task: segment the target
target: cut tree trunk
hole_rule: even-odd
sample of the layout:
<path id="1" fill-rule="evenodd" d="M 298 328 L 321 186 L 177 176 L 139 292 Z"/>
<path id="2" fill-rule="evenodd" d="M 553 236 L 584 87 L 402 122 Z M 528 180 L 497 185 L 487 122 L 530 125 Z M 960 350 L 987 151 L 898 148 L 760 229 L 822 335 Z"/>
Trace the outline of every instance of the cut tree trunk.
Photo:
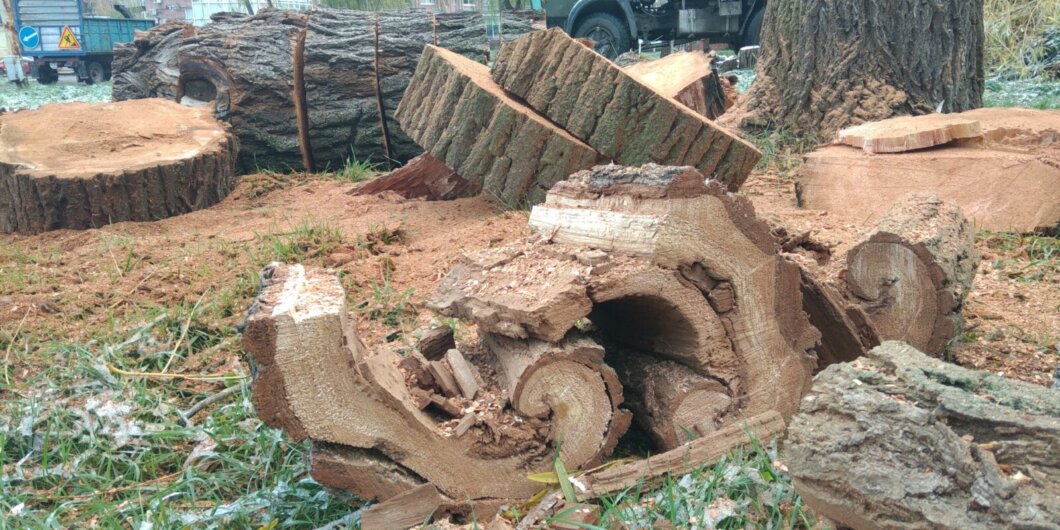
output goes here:
<path id="1" fill-rule="evenodd" d="M 433 155 L 470 182 L 502 200 L 515 203 L 540 202 L 549 187 L 573 173 L 594 165 L 599 157 L 597 152 L 509 96 L 491 80 L 486 66 L 444 49 L 429 45 L 423 52 L 414 76 L 396 113 L 403 130 Z"/>
<path id="2" fill-rule="evenodd" d="M 366 183 L 350 193 L 357 195 L 369 195 L 391 190 L 406 198 L 424 198 L 428 200 L 449 200 L 477 195 L 482 189 L 472 184 L 429 153 L 422 153 L 403 166 Z"/>
<path id="3" fill-rule="evenodd" d="M 203 109 L 193 109 L 156 98 L 115 103 L 69 103 L 0 115 L 0 217 L 0 232 L 34 233 L 62 228 L 85 229 L 123 221 L 152 221 L 204 208 L 222 200 L 235 186 L 236 142 L 226 126 L 216 121 Z"/>
<path id="4" fill-rule="evenodd" d="M 829 139 L 841 128 L 894 116 L 931 113 L 941 106 L 942 112 L 961 112 L 982 106 L 984 83 L 983 52 L 983 0 L 897 0 L 848 2 L 839 0 L 809 0 L 800 2 L 770 2 L 765 9 L 758 74 L 748 94 L 742 99 L 743 126 L 786 128 L 797 135 L 813 135 Z"/>
<path id="5" fill-rule="evenodd" d="M 576 174 L 551 189 L 545 204 L 535 207 L 529 223 L 546 241 L 482 251 L 467 257 L 444 279 L 428 305 L 443 314 L 472 320 L 482 330 L 514 339 L 530 339 L 557 343 L 586 317 L 591 323 L 589 333 L 608 351 L 607 359 L 630 351 L 686 375 L 689 389 L 671 388 L 665 396 L 656 377 L 632 378 L 630 369 L 618 375 L 631 400 L 642 402 L 633 411 L 657 413 L 658 417 L 637 419 L 659 433 L 660 447 L 672 447 L 690 433 L 701 434 L 769 410 L 792 414 L 815 366 L 810 352 L 818 337 L 800 310 L 799 275 L 798 267 L 777 255 L 768 231 L 746 200 L 725 194 L 718 184 L 704 185 L 702 174 L 692 168 L 602 166 Z M 691 399 L 687 406 L 663 401 Z M 617 367 L 636 363 L 611 360 Z M 690 428 L 674 434 L 679 425 Z"/>
<path id="6" fill-rule="evenodd" d="M 1041 231 L 1060 226 L 1060 143 L 1056 131 L 1060 129 L 1060 115 L 1053 111 L 991 108 L 962 113 L 951 118 L 972 120 L 980 124 L 983 138 L 953 142 L 933 148 L 897 154 L 873 155 L 845 145 L 824 147 L 807 155 L 798 175 L 797 194 L 800 207 L 819 209 L 862 223 L 876 221 L 895 200 L 913 192 L 930 193 L 960 206 L 966 216 L 979 228 L 997 231 Z M 909 119 L 914 123 L 923 120 L 931 124 L 936 118 L 925 116 Z"/>
<path id="7" fill-rule="evenodd" d="M 902 116 L 864 124 L 840 130 L 838 134 L 838 142 L 863 149 L 866 153 L 893 153 L 917 150 L 944 144 L 960 139 L 982 138 L 982 126 L 978 121 L 965 118 L 960 115 L 928 114 L 921 116 Z"/>
<path id="8" fill-rule="evenodd" d="M 627 67 L 625 71 L 661 95 L 673 98 L 700 114 L 712 120 L 724 113 L 727 108 L 725 93 L 720 80 L 712 65 L 713 57 L 702 52 L 681 52 L 671 54 L 659 60 L 641 62 Z"/>
<path id="9" fill-rule="evenodd" d="M 856 362 L 833 365 L 818 375 L 797 416 L 792 420 L 784 446 L 785 461 L 794 479 L 794 487 L 810 508 L 844 526 L 860 530 L 885 529 L 1055 528 L 1060 516 L 1060 461 L 1056 457 L 1060 439 L 1060 394 L 1056 390 L 1009 380 L 986 372 L 970 370 L 927 357 L 907 344 L 892 341 L 884 343 Z"/>
<path id="10" fill-rule="evenodd" d="M 240 138 L 239 170 L 248 172 L 265 169 L 284 171 L 308 169 L 312 167 L 311 153 L 305 149 L 299 126 L 305 111 L 301 77 L 302 55 L 307 17 L 304 13 L 266 9 L 253 16 L 229 14 L 198 30 L 196 35 L 184 39 L 178 53 L 180 72 L 179 98 L 211 102 L 216 116 L 229 122 Z"/>
<path id="11" fill-rule="evenodd" d="M 499 85 L 556 124 L 619 164 L 636 165 L 652 162 L 665 164 L 694 166 L 705 175 L 719 181 L 732 192 L 739 188 L 761 155 L 753 146 L 702 116 L 656 92 L 592 50 L 576 42 L 557 27 L 523 36 L 503 47 L 491 73 Z"/>
<path id="12" fill-rule="evenodd" d="M 178 22 L 169 22 L 154 27 L 146 31 L 137 31 L 132 42 L 115 44 L 112 66 L 112 100 L 117 101 L 148 98 L 161 98 L 176 101 L 180 76 L 178 60 L 179 46 L 183 39 L 195 34 L 195 26 Z"/>

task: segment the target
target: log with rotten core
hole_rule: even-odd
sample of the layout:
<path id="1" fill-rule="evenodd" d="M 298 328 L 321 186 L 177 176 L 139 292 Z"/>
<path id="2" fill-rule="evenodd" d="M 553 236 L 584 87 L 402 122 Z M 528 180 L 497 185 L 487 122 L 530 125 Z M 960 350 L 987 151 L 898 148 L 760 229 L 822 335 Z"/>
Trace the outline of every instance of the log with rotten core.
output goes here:
<path id="1" fill-rule="evenodd" d="M 540 488 L 526 474 L 551 468 L 554 450 L 569 469 L 584 469 L 606 459 L 634 418 L 662 450 L 686 451 L 660 459 L 666 466 L 624 469 L 583 480 L 585 497 L 672 469 L 684 454 L 715 454 L 721 439 L 727 448 L 744 439 L 741 429 L 749 424 L 767 437 L 783 427 L 779 414 L 790 415 L 809 385 L 818 335 L 800 310 L 799 268 L 778 254 L 772 236 L 745 199 L 727 193 L 693 168 L 599 166 L 557 184 L 530 218 L 539 240 L 465 255 L 442 282 L 428 304 L 439 313 L 475 323 L 481 343 L 450 349 L 444 331 L 431 331 L 422 350 L 403 357 L 359 341 L 337 276 L 324 271 L 279 265 L 266 270 L 264 287 L 248 321 L 243 342 L 258 368 L 253 395 L 260 417 L 298 439 L 312 439 L 312 473 L 321 482 L 352 490 L 364 498 L 387 499 L 429 484 L 439 492 L 425 497 L 454 504 L 528 498 Z"/>

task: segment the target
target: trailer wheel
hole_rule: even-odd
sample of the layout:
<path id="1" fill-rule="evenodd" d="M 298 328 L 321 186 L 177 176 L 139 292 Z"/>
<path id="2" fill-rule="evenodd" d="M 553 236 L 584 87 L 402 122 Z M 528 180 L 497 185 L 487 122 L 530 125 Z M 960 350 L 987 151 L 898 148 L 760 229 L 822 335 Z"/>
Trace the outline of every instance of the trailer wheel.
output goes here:
<path id="1" fill-rule="evenodd" d="M 102 63 L 93 61 L 87 63 L 87 81 L 91 84 L 102 82 L 107 79 L 106 70 Z"/>
<path id="2" fill-rule="evenodd" d="M 37 72 L 37 81 L 43 85 L 48 85 L 57 82 L 59 77 L 58 72 L 46 63 L 38 65 Z"/>
<path id="3" fill-rule="evenodd" d="M 595 42 L 595 50 L 602 55 L 612 60 L 622 53 L 629 51 L 632 47 L 629 29 L 624 23 L 614 16 L 608 13 L 599 12 L 588 15 L 579 24 L 573 35 L 578 38 L 588 38 Z"/>

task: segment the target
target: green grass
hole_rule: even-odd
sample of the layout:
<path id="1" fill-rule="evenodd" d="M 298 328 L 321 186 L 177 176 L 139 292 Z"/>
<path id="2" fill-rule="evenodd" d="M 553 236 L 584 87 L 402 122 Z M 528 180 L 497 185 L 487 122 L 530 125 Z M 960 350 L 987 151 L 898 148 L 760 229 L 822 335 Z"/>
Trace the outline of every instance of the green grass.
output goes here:
<path id="1" fill-rule="evenodd" d="M 793 178 L 795 170 L 801 165 L 803 154 L 813 150 L 819 143 L 819 139 L 808 136 L 798 136 L 784 129 L 765 129 L 743 134 L 744 137 L 756 146 L 763 154 L 755 169 L 759 171 L 774 171 L 782 180 Z"/>
<path id="2" fill-rule="evenodd" d="M 0 82 L 0 108 L 8 110 L 27 109 L 37 108 L 47 103 L 76 101 L 93 102 L 105 102 L 111 100 L 111 82 L 88 85 L 62 82 L 50 85 L 41 85 L 32 80 L 26 88 L 19 89 L 13 83 Z"/>
<path id="3" fill-rule="evenodd" d="M 991 263 L 991 267 L 1008 277 L 1023 282 L 1054 281 L 1060 274 L 1060 238 L 1036 234 L 1022 234 L 1006 232 L 982 232 L 977 233 L 977 243 L 994 251 L 995 256 Z"/>
<path id="4" fill-rule="evenodd" d="M 984 89 L 984 107 L 1022 107 L 1040 109 L 1060 109 L 1060 81 L 1051 81 L 1042 79 L 1034 80 L 1011 80 L 991 79 L 986 81 Z"/>
<path id="5" fill-rule="evenodd" d="M 1048 47 L 1044 44 L 1048 31 L 1060 32 L 1060 3 L 1053 0 L 986 0 L 984 4 L 985 64 L 989 76 L 1007 79 L 1028 79 L 1042 76 Z"/>

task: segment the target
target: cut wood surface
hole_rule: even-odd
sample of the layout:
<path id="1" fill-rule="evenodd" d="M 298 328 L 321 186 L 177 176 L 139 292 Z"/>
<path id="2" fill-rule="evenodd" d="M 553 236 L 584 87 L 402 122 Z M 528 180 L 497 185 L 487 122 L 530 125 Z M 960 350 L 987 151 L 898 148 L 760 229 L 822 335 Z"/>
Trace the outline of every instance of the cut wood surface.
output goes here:
<path id="1" fill-rule="evenodd" d="M 688 442 L 672 450 L 640 460 L 588 473 L 578 479 L 587 487 L 576 491 L 579 500 L 587 500 L 633 488 L 644 488 L 660 481 L 667 477 L 677 477 L 700 468 L 715 461 L 736 448 L 751 445 L 753 438 L 765 443 L 785 433 L 785 423 L 780 414 L 774 410 L 739 421 L 703 437 Z"/>
<path id="2" fill-rule="evenodd" d="M 1060 437 L 1060 391 L 1005 379 L 989 372 L 970 370 L 926 356 L 907 344 L 892 341 L 884 343 L 856 362 L 833 365 L 818 375 L 797 416 L 791 421 L 783 453 L 796 490 L 811 509 L 843 526 L 859 530 L 886 529 L 1054 528 L 1060 519 L 1060 459 L 1056 458 Z"/>
<path id="3" fill-rule="evenodd" d="M 930 193 L 960 206 L 965 216 L 979 229 L 1024 232 L 1050 229 L 1060 225 L 1060 133 L 1060 111 L 1042 111 L 1027 109 L 982 109 L 960 115 L 981 122 L 984 139 L 979 145 L 960 142 L 907 153 L 872 155 L 848 146 L 828 146 L 807 155 L 798 175 L 797 190 L 799 205 L 805 208 L 823 210 L 859 223 L 877 222 L 894 201 L 910 193 Z"/>
<path id="4" fill-rule="evenodd" d="M 311 446 L 309 458 L 310 473 L 314 480 L 320 483 L 350 491 L 362 499 L 373 499 L 384 501 L 422 485 L 422 479 L 376 450 L 359 448 L 321 442 L 313 442 Z"/>
<path id="5" fill-rule="evenodd" d="M 949 341 L 961 330 L 961 307 L 969 291 L 979 263 L 979 255 L 975 248 L 975 231 L 955 205 L 924 195 L 912 195 L 895 203 L 866 239 L 847 252 L 843 277 L 850 296 L 867 314 L 881 340 L 902 340 L 930 355 L 941 356 Z"/>
<path id="6" fill-rule="evenodd" d="M 370 507 L 362 513 L 360 527 L 364 530 L 389 530 L 409 528 L 420 525 L 427 521 L 446 503 L 446 499 L 440 495 L 438 490 L 434 485 L 425 484 L 416 487 L 386 501 Z"/>
<path id="7" fill-rule="evenodd" d="M 524 35 L 503 47 L 491 72 L 498 84 L 550 120 L 616 162 L 628 165 L 651 163 L 694 166 L 705 175 L 719 181 L 731 191 L 738 190 L 761 155 L 752 145 L 698 114 L 651 89 L 600 55 L 570 38 L 559 28 Z M 471 177 L 457 168 L 466 179 Z"/>
<path id="8" fill-rule="evenodd" d="M 219 202 L 233 189 L 236 142 L 226 126 L 213 119 L 207 110 L 184 107 L 170 101 L 149 99 L 111 103 L 70 103 L 49 105 L 39 108 L 0 115 L 0 232 L 34 233 L 62 228 L 85 229 L 123 221 L 152 221 L 204 208 Z"/>
<path id="9" fill-rule="evenodd" d="M 863 149 L 866 153 L 892 153 L 916 150 L 944 144 L 960 139 L 982 138 L 982 128 L 980 122 L 965 117 L 959 114 L 928 114 L 920 116 L 904 116 L 872 122 L 840 130 L 838 134 L 838 142 Z"/>
<path id="10" fill-rule="evenodd" d="M 502 200 L 518 203 L 536 203 L 542 200 L 547 189 L 576 171 L 590 167 L 600 158 L 596 151 L 509 96 L 494 83 L 486 66 L 436 46 L 428 46 L 423 52 L 415 74 L 397 110 L 397 119 L 406 133 L 465 179 Z"/>
<path id="11" fill-rule="evenodd" d="M 350 193 L 357 195 L 367 195 L 388 191 L 392 191 L 406 198 L 424 198 L 428 200 L 449 200 L 477 195 L 481 190 L 480 186 L 473 185 L 439 160 L 429 153 L 422 153 L 401 167 L 367 182 Z"/>
<path id="12" fill-rule="evenodd" d="M 625 71 L 661 95 L 674 99 L 709 119 L 714 119 L 723 114 L 727 107 L 724 89 L 712 66 L 713 56 L 698 51 L 673 53 L 657 60 L 640 62 L 627 67 Z"/>

